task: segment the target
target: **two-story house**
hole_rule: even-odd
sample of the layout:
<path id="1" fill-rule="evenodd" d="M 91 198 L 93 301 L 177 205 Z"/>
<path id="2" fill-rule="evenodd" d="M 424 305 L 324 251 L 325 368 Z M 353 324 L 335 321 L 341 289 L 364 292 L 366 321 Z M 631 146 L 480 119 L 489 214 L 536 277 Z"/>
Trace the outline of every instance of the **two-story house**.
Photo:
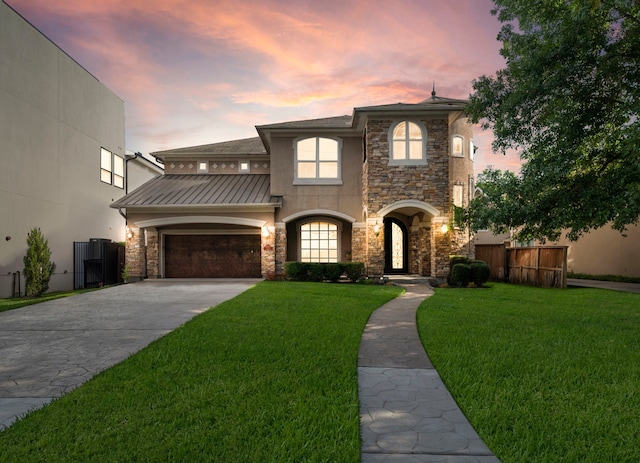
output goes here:
<path id="1" fill-rule="evenodd" d="M 259 137 L 151 153 L 165 165 L 165 173 L 110 205 L 128 217 L 127 260 L 135 276 L 153 278 L 282 277 L 285 261 L 329 262 L 364 261 L 369 277 L 398 272 L 442 278 L 448 274 L 450 254 L 474 255 L 473 244 L 466 233 L 452 227 L 453 205 L 466 205 L 473 180 L 473 132 L 464 112 L 465 100 L 437 97 L 434 90 L 430 99 L 414 104 L 403 103 L 355 108 L 351 115 L 256 126 Z"/>

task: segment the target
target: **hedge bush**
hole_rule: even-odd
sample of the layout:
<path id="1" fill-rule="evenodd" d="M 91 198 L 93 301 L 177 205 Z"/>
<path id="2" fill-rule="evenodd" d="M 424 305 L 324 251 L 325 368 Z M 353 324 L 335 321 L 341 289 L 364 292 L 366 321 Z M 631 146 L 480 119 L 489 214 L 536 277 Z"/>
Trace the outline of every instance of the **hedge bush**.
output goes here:
<path id="1" fill-rule="evenodd" d="M 489 280 L 490 274 L 490 269 L 488 265 L 483 261 L 477 260 L 470 263 L 471 277 L 471 281 L 477 286 L 482 286 Z"/>
<path id="2" fill-rule="evenodd" d="M 364 264 L 360 262 L 322 263 L 290 262 L 286 262 L 284 267 L 285 273 L 285 279 L 293 281 L 327 281 L 337 282 L 343 274 L 353 282 L 357 282 L 364 274 Z"/>
<path id="3" fill-rule="evenodd" d="M 463 263 L 458 263 L 452 266 L 449 281 L 450 279 L 450 285 L 454 286 L 467 287 L 471 279 L 471 265 Z"/>

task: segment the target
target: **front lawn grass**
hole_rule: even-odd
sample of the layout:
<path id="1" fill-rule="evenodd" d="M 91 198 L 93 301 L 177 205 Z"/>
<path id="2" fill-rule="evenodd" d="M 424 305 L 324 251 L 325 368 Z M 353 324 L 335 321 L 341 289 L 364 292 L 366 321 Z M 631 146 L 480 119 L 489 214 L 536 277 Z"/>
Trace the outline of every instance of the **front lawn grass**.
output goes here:
<path id="1" fill-rule="evenodd" d="M 429 357 L 465 414 L 485 442 L 503 463 L 522 462 L 618 462 L 640 462 L 640 300 L 640 294 L 586 288 L 557 290 L 497 284 L 490 289 L 437 289 L 435 295 L 423 302 L 418 312 L 419 331 Z"/>
<path id="2" fill-rule="evenodd" d="M 0 462 L 134 461 L 205 462 L 358 462 L 360 458 L 359 416 L 357 377 L 357 355 L 363 329 L 372 311 L 403 291 L 395 287 L 279 282 L 263 282 L 238 296 L 202 314 L 118 365 L 100 374 L 86 384 L 21 420 L 0 434 Z"/>

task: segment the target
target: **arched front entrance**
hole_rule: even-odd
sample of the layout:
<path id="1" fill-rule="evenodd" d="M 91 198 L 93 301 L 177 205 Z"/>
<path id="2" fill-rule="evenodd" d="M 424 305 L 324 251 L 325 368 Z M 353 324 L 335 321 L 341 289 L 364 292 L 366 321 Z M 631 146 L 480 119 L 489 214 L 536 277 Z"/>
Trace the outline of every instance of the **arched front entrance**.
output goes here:
<path id="1" fill-rule="evenodd" d="M 384 241 L 385 266 L 384 273 L 389 274 L 408 273 L 408 244 L 409 238 L 406 226 L 400 221 L 394 218 L 384 218 L 384 225 L 385 229 L 384 231 L 385 243 Z"/>

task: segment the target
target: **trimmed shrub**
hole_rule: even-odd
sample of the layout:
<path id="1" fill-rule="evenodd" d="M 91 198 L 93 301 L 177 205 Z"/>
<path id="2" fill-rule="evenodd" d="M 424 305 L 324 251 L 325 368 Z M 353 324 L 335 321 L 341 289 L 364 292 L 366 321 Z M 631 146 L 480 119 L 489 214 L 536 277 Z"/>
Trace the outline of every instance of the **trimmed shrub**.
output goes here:
<path id="1" fill-rule="evenodd" d="M 361 279 L 364 275 L 364 263 L 360 262 L 347 262 L 342 264 L 344 268 L 344 272 L 346 275 L 346 277 L 354 283 Z"/>
<path id="2" fill-rule="evenodd" d="M 450 284 L 453 286 L 467 287 L 471 279 L 471 265 L 462 263 L 458 263 L 452 266 L 450 277 Z"/>
<path id="3" fill-rule="evenodd" d="M 307 281 L 307 268 L 305 263 L 299 262 L 285 262 L 284 268 L 285 272 L 285 277 L 287 280 L 298 281 Z"/>
<path id="4" fill-rule="evenodd" d="M 324 274 L 324 279 L 328 280 L 332 282 L 338 282 L 344 270 L 344 265 L 337 263 L 328 263 L 324 265 L 324 269 L 323 276 Z"/>
<path id="5" fill-rule="evenodd" d="M 353 282 L 357 282 L 364 274 L 364 264 L 360 262 L 322 263 L 292 262 L 286 262 L 284 267 L 285 273 L 285 279 L 293 281 L 314 281 L 316 282 L 326 280 L 337 282 L 343 274 L 346 274 L 347 278 Z"/>
<path id="6" fill-rule="evenodd" d="M 307 263 L 307 281 L 316 282 L 320 282 L 324 280 L 324 269 L 325 265 L 321 263 Z"/>
<path id="7" fill-rule="evenodd" d="M 471 281 L 477 286 L 482 286 L 489 280 L 490 274 L 490 268 L 486 262 L 477 260 L 470 264 L 471 277 Z"/>

